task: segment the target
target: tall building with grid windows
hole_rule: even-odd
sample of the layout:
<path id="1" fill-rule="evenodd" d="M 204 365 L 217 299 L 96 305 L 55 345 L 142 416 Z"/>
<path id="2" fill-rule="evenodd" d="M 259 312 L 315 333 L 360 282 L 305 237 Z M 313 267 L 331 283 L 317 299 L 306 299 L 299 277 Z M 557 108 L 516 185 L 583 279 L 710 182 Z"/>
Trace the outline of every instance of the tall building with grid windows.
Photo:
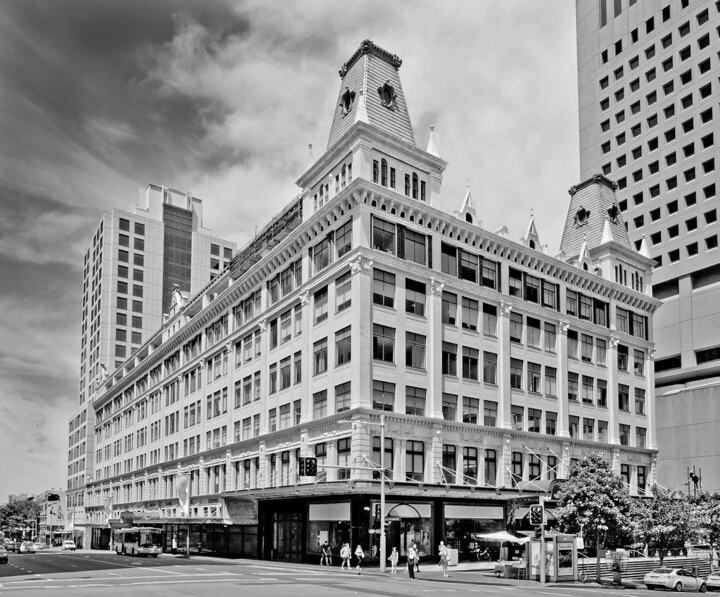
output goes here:
<path id="1" fill-rule="evenodd" d="M 619 204 L 632 244 L 656 261 L 653 277 L 653 295 L 664 302 L 655 317 L 656 360 L 655 365 L 658 402 L 659 476 L 663 485 L 680 486 L 688 482 L 688 472 L 694 467 L 705 471 L 704 488 L 720 490 L 720 472 L 715 465 L 720 449 L 716 431 L 720 418 L 720 259 L 718 248 L 720 106 L 717 101 L 720 93 L 720 1 L 710 0 L 576 0 L 581 174 L 586 176 L 598 171 L 617 182 Z"/>
<path id="2" fill-rule="evenodd" d="M 69 420 L 67 507 L 74 508 L 83 507 L 83 488 L 88 475 L 92 476 L 93 461 L 92 444 L 93 411 L 89 403 L 95 385 L 136 351 L 162 325 L 164 318 L 170 311 L 174 293 L 179 292 L 186 295 L 196 292 L 217 275 L 231 260 L 236 244 L 215 237 L 203 225 L 203 200 L 170 188 L 149 183 L 132 213 L 118 209 L 104 213 L 84 257 L 83 278 L 79 408 Z M 83 512 L 77 510 L 74 522 L 81 529 Z"/>
<path id="3" fill-rule="evenodd" d="M 567 473 L 574 460 L 599 449 L 637 496 L 656 478 L 651 317 L 660 302 L 649 295 L 651 260 L 631 248 L 610 180 L 598 174 L 573 187 L 559 259 L 545 254 L 533 220 L 520 243 L 483 229 L 469 190 L 454 215 L 437 208 L 444 168 L 432 131 L 425 150 L 417 144 L 399 77 L 400 59 L 367 40 L 342 67 L 327 150 L 297 181 L 302 192 L 232 259 L 232 264 L 190 300 L 177 299 L 168 321 L 106 379 L 94 395 L 94 472 L 86 487 L 93 548 L 108 546 L 111 526 L 131 520 L 162 525 L 167 541 L 221 555 L 316 561 L 325 538 L 336 555 L 342 543 L 362 544 L 371 560 L 379 559 L 379 528 L 386 519 L 388 543 L 403 554 L 412 540 L 431 558 L 441 537 L 463 558 L 472 558 L 475 532 L 528 528 L 527 505 Z M 302 476 L 300 458 L 317 458 L 318 476 Z M 621 282 L 614 279 L 617 268 L 628 273 Z"/>

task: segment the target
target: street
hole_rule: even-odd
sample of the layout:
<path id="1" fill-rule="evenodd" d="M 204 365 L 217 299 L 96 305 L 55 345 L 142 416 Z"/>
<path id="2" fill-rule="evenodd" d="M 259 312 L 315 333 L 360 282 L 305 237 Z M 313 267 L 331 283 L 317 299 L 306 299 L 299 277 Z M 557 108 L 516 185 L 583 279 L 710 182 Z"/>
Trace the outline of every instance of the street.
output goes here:
<path id="1" fill-rule="evenodd" d="M 220 560 L 202 557 L 188 559 L 167 555 L 156 558 L 129 558 L 106 552 L 47 552 L 30 555 L 11 554 L 9 564 L 0 566 L 0 595 L 19 595 L 26 597 L 53 594 L 67 596 L 79 595 L 92 596 L 100 593 L 104 596 L 166 595 L 170 591 L 175 595 L 190 597 L 220 597 L 243 594 L 261 597 L 277 597 L 281 591 L 292 597 L 359 595 L 406 596 L 422 594 L 481 594 L 491 597 L 532 595 L 554 597 L 581 597 L 619 595 L 627 597 L 651 594 L 647 589 L 625 589 L 589 584 L 553 584 L 542 586 L 532 581 L 496 579 L 486 571 L 450 570 L 450 577 L 445 580 L 439 567 L 425 566 L 414 582 L 406 578 L 403 569 L 396 574 L 382 574 L 376 569 L 366 569 L 359 575 L 352 571 L 308 565 L 246 560 Z"/>

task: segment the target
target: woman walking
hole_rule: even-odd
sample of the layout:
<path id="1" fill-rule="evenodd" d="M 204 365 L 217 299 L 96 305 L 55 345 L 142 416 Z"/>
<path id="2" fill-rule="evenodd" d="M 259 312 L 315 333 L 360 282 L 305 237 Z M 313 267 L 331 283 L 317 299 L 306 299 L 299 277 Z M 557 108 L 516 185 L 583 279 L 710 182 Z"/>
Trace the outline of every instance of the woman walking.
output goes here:
<path id="1" fill-rule="evenodd" d="M 448 571 L 447 573 L 448 563 L 448 551 L 442 540 L 439 545 L 438 551 L 440 558 L 440 564 L 443 570 L 443 576 L 448 578 Z"/>
<path id="2" fill-rule="evenodd" d="M 350 569 L 351 550 L 348 543 L 344 543 L 340 551 L 340 555 L 342 559 L 341 570 L 347 565 L 348 572 Z"/>
<path id="3" fill-rule="evenodd" d="M 391 565 L 391 573 L 397 573 L 397 565 L 399 557 L 399 554 L 396 547 L 392 547 L 392 551 L 389 558 L 387 559 L 390 561 Z"/>
<path id="4" fill-rule="evenodd" d="M 407 564 L 408 578 L 415 580 L 415 566 L 417 554 L 415 547 L 412 545 L 408 548 L 407 555 Z"/>
<path id="5" fill-rule="evenodd" d="M 358 574 L 362 573 L 361 572 L 361 565 L 363 560 L 365 556 L 364 552 L 360 544 L 358 544 L 355 551 L 355 555 L 358 561 L 356 569 Z"/>

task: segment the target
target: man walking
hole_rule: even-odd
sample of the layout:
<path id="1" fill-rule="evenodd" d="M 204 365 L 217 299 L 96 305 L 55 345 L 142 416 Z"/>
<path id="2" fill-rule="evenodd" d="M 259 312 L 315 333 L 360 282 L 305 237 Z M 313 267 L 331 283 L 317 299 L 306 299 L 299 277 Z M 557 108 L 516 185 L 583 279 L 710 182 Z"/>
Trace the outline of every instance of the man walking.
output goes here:
<path id="1" fill-rule="evenodd" d="M 416 550 L 413 543 L 408 549 L 407 554 L 407 562 L 408 578 L 415 580 L 415 566 L 417 554 Z"/>

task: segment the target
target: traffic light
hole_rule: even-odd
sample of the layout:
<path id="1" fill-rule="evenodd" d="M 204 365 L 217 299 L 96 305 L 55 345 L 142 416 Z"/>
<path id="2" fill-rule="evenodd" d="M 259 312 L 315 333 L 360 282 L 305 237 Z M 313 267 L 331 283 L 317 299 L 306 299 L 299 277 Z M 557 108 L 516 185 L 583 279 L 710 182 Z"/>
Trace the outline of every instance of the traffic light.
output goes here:
<path id="1" fill-rule="evenodd" d="M 317 458 L 313 457 L 305 457 L 305 476 L 317 476 Z"/>
<path id="2" fill-rule="evenodd" d="M 535 505 L 531 505 L 529 509 L 530 524 L 534 526 L 543 525 L 545 516 L 544 515 L 544 506 L 541 504 L 537 504 Z"/>
<path id="3" fill-rule="evenodd" d="M 306 457 L 299 457 L 298 460 L 298 473 L 301 477 L 306 475 Z"/>

